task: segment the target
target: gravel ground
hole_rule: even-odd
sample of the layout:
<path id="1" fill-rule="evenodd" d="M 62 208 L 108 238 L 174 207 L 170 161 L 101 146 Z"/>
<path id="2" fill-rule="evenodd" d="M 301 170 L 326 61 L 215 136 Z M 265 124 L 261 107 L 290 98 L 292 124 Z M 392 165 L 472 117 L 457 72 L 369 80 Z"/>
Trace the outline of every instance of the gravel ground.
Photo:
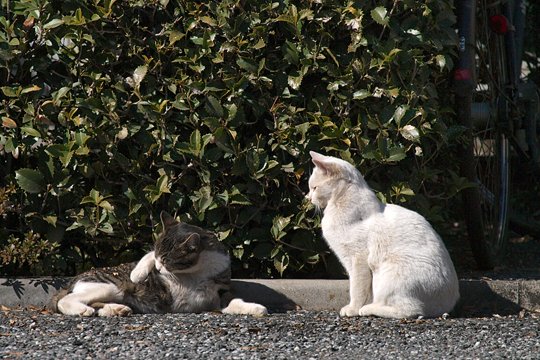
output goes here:
<path id="1" fill-rule="evenodd" d="M 166 358 L 183 359 L 334 359 L 461 358 L 465 359 L 490 358 L 540 359 L 540 314 L 530 313 L 501 317 L 413 320 L 408 321 L 371 318 L 339 318 L 335 312 L 312 312 L 302 311 L 272 314 L 262 318 L 225 315 L 211 313 L 201 314 L 136 315 L 126 318 L 87 318 L 69 317 L 37 310 L 5 310 L 0 313 L 0 359 L 107 359 L 111 358 L 148 359 Z"/>

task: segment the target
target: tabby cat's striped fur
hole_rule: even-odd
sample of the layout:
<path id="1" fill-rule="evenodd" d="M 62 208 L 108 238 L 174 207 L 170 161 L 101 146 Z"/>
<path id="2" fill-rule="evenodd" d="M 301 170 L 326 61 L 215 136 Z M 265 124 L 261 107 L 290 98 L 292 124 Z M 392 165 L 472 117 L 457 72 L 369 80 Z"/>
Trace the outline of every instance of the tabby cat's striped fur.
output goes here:
<path id="1" fill-rule="evenodd" d="M 133 313 L 161 313 L 198 312 L 220 310 L 225 313 L 263 315 L 267 313 L 266 307 L 258 304 L 245 302 L 240 299 L 233 299 L 229 291 L 231 278 L 230 259 L 226 250 L 213 233 L 189 224 L 178 222 L 168 214 L 161 213 L 163 232 L 156 242 L 154 250 L 146 255 L 137 263 L 124 264 L 114 267 L 94 269 L 76 276 L 68 285 L 66 289 L 61 291 L 52 299 L 51 306 L 53 310 L 69 315 L 90 316 L 96 314 L 100 316 L 127 315 Z"/>

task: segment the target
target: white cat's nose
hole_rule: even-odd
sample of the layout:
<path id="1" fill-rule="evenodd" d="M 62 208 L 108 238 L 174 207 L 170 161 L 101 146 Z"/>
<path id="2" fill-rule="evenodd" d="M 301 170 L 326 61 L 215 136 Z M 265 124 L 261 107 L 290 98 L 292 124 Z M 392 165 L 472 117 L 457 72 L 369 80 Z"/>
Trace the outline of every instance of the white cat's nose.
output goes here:
<path id="1" fill-rule="evenodd" d="M 306 194 L 305 197 L 307 200 L 311 201 L 311 192 L 310 192 Z"/>

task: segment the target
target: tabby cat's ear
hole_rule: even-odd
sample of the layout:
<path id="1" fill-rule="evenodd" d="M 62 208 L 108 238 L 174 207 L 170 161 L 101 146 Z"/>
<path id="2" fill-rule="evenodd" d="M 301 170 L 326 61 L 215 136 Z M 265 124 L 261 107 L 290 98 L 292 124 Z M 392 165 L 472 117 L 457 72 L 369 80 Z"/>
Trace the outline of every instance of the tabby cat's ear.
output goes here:
<path id="1" fill-rule="evenodd" d="M 196 251 L 199 249 L 200 245 L 200 235 L 197 233 L 191 233 L 184 242 L 184 245 L 186 245 L 190 251 Z"/>
<path id="2" fill-rule="evenodd" d="M 310 151 L 310 155 L 315 166 L 321 170 L 324 174 L 329 175 L 335 174 L 335 173 L 339 172 L 339 170 L 334 162 L 332 162 L 330 158 L 324 155 L 318 153 L 314 151 Z"/>
<path id="3" fill-rule="evenodd" d="M 165 211 L 162 211 L 160 215 L 161 220 L 163 227 L 163 229 L 166 229 L 177 224 L 179 224 L 178 223 L 175 218 Z"/>

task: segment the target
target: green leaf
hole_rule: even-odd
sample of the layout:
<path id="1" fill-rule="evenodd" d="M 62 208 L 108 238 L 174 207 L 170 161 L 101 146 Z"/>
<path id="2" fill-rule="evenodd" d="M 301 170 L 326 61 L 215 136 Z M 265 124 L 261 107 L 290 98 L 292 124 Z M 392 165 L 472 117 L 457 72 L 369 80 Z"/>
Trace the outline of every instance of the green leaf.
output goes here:
<path id="1" fill-rule="evenodd" d="M 368 90 L 362 89 L 363 90 L 359 90 L 353 93 L 353 99 L 357 100 L 361 100 L 363 99 L 371 96 L 371 94 Z"/>
<path id="2" fill-rule="evenodd" d="M 230 192 L 229 191 L 230 203 L 232 205 L 250 205 L 252 204 L 248 197 L 241 193 L 236 186 L 233 186 Z"/>
<path id="3" fill-rule="evenodd" d="M 266 46 L 266 43 L 265 42 L 261 37 L 255 45 L 253 45 L 254 50 L 255 49 L 257 49 L 257 50 L 262 48 Z"/>
<path id="4" fill-rule="evenodd" d="M 207 99 L 207 103 L 209 112 L 213 115 L 220 118 L 224 116 L 224 110 L 221 104 L 218 99 L 217 99 L 213 96 L 209 95 Z"/>
<path id="5" fill-rule="evenodd" d="M 49 215 L 51 216 L 47 216 L 43 217 L 44 220 L 51 225 L 55 227 L 56 227 L 57 220 L 57 216 Z"/>
<path id="6" fill-rule="evenodd" d="M 169 34 L 169 43 L 171 46 L 176 42 L 180 40 L 185 37 L 185 34 L 181 32 L 174 30 Z"/>
<path id="7" fill-rule="evenodd" d="M 201 134 L 199 130 L 197 129 L 192 132 L 192 133 L 190 137 L 190 149 L 195 156 L 200 157 L 202 146 L 201 138 Z"/>
<path id="8" fill-rule="evenodd" d="M 108 211 L 113 211 L 114 209 L 110 202 L 106 200 L 103 200 L 99 202 L 98 206 Z"/>
<path id="9" fill-rule="evenodd" d="M 234 153 L 234 151 L 231 145 L 230 136 L 228 131 L 226 128 L 220 127 L 221 128 L 217 128 L 214 132 L 214 140 L 216 145 L 222 150 L 228 153 Z"/>
<path id="10" fill-rule="evenodd" d="M 259 66 L 255 65 L 252 61 L 242 58 L 239 58 L 236 62 L 239 67 L 252 73 L 257 73 L 258 67 Z"/>
<path id="11" fill-rule="evenodd" d="M 67 150 L 66 145 L 62 144 L 53 144 L 49 146 L 48 146 L 45 151 L 48 154 L 53 157 L 62 157 Z"/>
<path id="12" fill-rule="evenodd" d="M 164 193 L 170 193 L 169 186 L 169 179 L 167 175 L 162 175 L 158 180 L 156 185 L 160 195 Z"/>
<path id="13" fill-rule="evenodd" d="M 402 160 L 406 157 L 405 149 L 401 147 L 393 147 L 388 150 L 389 154 L 389 155 L 386 159 L 387 162 L 398 162 Z"/>
<path id="14" fill-rule="evenodd" d="M 275 269 L 279 272 L 280 276 L 282 276 L 284 272 L 287 268 L 289 264 L 289 258 L 287 255 L 283 255 L 281 258 L 282 259 L 274 259 L 274 265 Z"/>
<path id="15" fill-rule="evenodd" d="M 410 196 L 414 196 L 415 194 L 413 190 L 408 187 L 403 187 L 405 188 L 400 189 L 400 194 Z"/>
<path id="16" fill-rule="evenodd" d="M 132 78 L 136 88 L 140 87 L 140 83 L 142 82 L 146 75 L 148 70 L 148 66 L 144 65 L 137 67 L 134 72 Z"/>
<path id="17" fill-rule="evenodd" d="M 16 175 L 15 177 L 17 182 L 21 189 L 29 193 L 37 193 L 41 192 L 44 188 L 45 184 L 44 177 L 39 171 L 32 169 L 27 168 L 23 168 L 16 171 Z"/>
<path id="18" fill-rule="evenodd" d="M 384 26 L 388 25 L 389 19 L 387 16 L 387 11 L 385 7 L 381 6 L 380 6 L 378 7 L 377 7 L 371 11 L 371 16 L 373 20 L 379 24 Z"/>
<path id="19" fill-rule="evenodd" d="M 286 226 L 290 223 L 292 216 L 292 215 L 287 217 L 279 216 L 279 215 L 273 218 L 273 224 L 271 229 L 271 233 L 274 239 L 277 240 L 281 239 L 282 237 L 286 235 L 286 233 L 284 230 Z"/>
<path id="20" fill-rule="evenodd" d="M 286 41 L 285 43 L 282 47 L 282 51 L 284 55 L 285 60 L 292 64 L 297 64 L 299 61 L 299 53 L 297 49 L 295 44 L 287 40 Z"/>
<path id="21" fill-rule="evenodd" d="M 216 21 L 212 18 L 208 16 L 202 16 L 201 18 L 200 16 L 200 21 L 206 24 L 211 26 L 215 26 L 217 25 Z"/>
<path id="22" fill-rule="evenodd" d="M 2 117 L 2 126 L 6 127 L 7 128 L 17 128 L 17 123 L 12 119 L 8 117 Z"/>
<path id="23" fill-rule="evenodd" d="M 303 75 L 298 75 L 300 76 L 288 76 L 288 83 L 289 87 L 295 90 L 297 90 L 299 89 L 303 79 Z"/>
<path id="24" fill-rule="evenodd" d="M 202 217 L 206 210 L 212 205 L 213 201 L 212 191 L 210 186 L 204 186 L 198 190 L 194 192 L 194 194 L 190 196 L 191 201 L 192 200 L 195 211 L 198 213 L 199 217 Z"/>
<path id="25" fill-rule="evenodd" d="M 0 88 L 5 96 L 10 97 L 18 97 L 19 95 L 19 89 L 18 87 L 14 87 L 4 86 Z"/>
<path id="26" fill-rule="evenodd" d="M 446 59 L 444 55 L 437 55 L 435 58 L 436 62 L 440 69 L 441 70 L 443 70 L 445 68 L 446 64 Z"/>
<path id="27" fill-rule="evenodd" d="M 62 19 L 54 19 L 44 25 L 43 26 L 44 29 L 51 29 L 55 28 L 64 24 L 64 20 Z"/>
<path id="28" fill-rule="evenodd" d="M 57 92 L 53 94 L 53 98 L 55 102 L 57 102 L 65 96 L 71 89 L 70 87 L 61 87 Z"/>
<path id="29" fill-rule="evenodd" d="M 94 189 L 92 189 L 89 195 L 84 197 L 81 201 L 80 204 L 85 204 L 89 203 L 97 206 L 100 202 L 104 199 L 98 191 Z"/>
<path id="30" fill-rule="evenodd" d="M 405 125 L 404 127 L 400 129 L 400 132 L 402 136 L 406 139 L 410 141 L 418 141 L 420 136 L 418 129 L 412 125 Z"/>
<path id="31" fill-rule="evenodd" d="M 110 235 L 111 234 L 115 233 L 114 232 L 112 225 L 109 223 L 104 223 L 99 227 L 99 231 L 103 232 Z"/>
<path id="32" fill-rule="evenodd" d="M 37 86 L 38 85 L 34 85 L 29 87 L 24 88 L 21 92 L 21 94 L 24 94 L 41 90 L 41 87 Z"/>
<path id="33" fill-rule="evenodd" d="M 85 133 L 81 132 L 77 132 L 74 137 L 75 141 L 75 143 L 79 146 L 84 146 L 86 143 L 91 137 Z"/>
<path id="34" fill-rule="evenodd" d="M 31 127 L 20 127 L 21 131 L 30 136 L 35 137 L 41 137 L 41 135 L 39 131 Z"/>
<path id="35" fill-rule="evenodd" d="M 170 193 L 169 184 L 169 179 L 167 175 L 163 175 L 157 180 L 155 185 L 150 185 L 146 186 L 143 190 L 146 194 L 147 198 L 149 199 L 151 203 L 155 203 L 164 193 Z"/>

